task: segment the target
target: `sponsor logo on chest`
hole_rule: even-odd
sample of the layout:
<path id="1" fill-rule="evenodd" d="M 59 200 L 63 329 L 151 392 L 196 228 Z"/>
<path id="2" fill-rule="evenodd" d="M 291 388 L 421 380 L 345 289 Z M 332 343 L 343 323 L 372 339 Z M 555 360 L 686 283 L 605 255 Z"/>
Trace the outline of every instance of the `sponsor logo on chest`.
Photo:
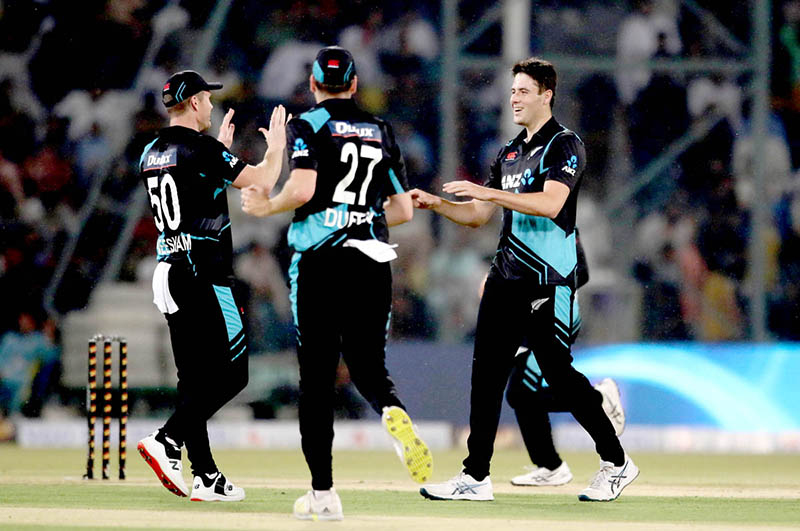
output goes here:
<path id="1" fill-rule="evenodd" d="M 501 180 L 502 190 L 516 189 L 522 186 L 529 185 L 533 183 L 535 179 L 532 173 L 531 169 L 527 169 L 522 172 L 518 173 L 503 175 Z"/>

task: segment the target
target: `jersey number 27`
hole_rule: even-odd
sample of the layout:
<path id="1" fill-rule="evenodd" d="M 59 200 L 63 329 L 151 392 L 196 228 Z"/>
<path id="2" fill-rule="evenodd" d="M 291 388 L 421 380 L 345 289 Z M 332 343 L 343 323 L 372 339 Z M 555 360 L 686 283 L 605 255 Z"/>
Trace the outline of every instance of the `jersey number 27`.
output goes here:
<path id="1" fill-rule="evenodd" d="M 359 163 L 359 149 L 355 142 L 348 142 L 342 148 L 340 160 L 344 163 L 350 163 L 350 167 L 347 173 L 335 188 L 332 200 L 339 203 L 343 203 L 352 205 L 356 203 L 356 192 L 346 190 L 353 182 L 356 176 Z M 366 176 L 360 188 L 358 196 L 358 205 L 365 205 L 367 192 L 368 188 L 373 176 L 373 171 L 376 164 L 382 159 L 383 153 L 381 149 L 363 144 L 360 147 L 360 157 L 369 160 L 367 168 Z"/>
<path id="2" fill-rule="evenodd" d="M 151 204 L 154 210 L 154 218 L 155 224 L 159 232 L 163 232 L 165 227 L 163 222 L 165 221 L 170 230 L 177 230 L 181 220 L 180 206 L 176 184 L 173 178 L 168 172 L 158 177 L 149 177 L 147 180 L 147 186 Z"/>

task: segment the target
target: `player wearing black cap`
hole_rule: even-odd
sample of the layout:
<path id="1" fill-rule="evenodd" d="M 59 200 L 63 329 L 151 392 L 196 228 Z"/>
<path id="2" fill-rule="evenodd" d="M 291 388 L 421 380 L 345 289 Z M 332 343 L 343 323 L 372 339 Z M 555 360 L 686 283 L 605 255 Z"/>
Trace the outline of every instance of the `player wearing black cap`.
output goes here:
<path id="1" fill-rule="evenodd" d="M 162 100 L 168 111 L 170 122 L 143 151 L 139 166 L 159 236 L 156 249 L 158 263 L 153 278 L 154 302 L 167 319 L 178 378 L 178 400 L 174 413 L 160 429 L 138 443 L 138 450 L 168 490 L 179 496 L 188 496 L 189 492 L 182 476 L 181 449 L 185 443 L 194 476 L 191 499 L 197 501 L 238 501 L 245 497 L 244 489 L 233 485 L 218 469 L 211 454 L 206 423 L 211 416 L 244 388 L 248 380 L 248 354 L 244 315 L 232 269 L 232 243 L 226 189 L 230 185 L 239 188 L 256 184 L 268 189 L 274 186 L 280 174 L 286 141 L 285 131 L 286 115 L 282 106 L 273 109 L 269 129 L 260 129 L 268 145 L 264 158 L 257 166 L 248 165 L 230 151 L 234 133 L 233 108 L 224 117 L 217 140 L 202 133 L 211 126 L 210 91 L 222 88 L 220 83 L 208 83 L 195 71 L 182 71 L 171 76 L 163 88 Z"/>
<path id="2" fill-rule="evenodd" d="M 308 84 L 318 104 L 288 123 L 291 176 L 283 188 L 273 199 L 256 187 L 243 190 L 242 205 L 245 212 L 260 216 L 295 210 L 288 237 L 295 252 L 290 267 L 291 295 L 300 372 L 300 427 L 303 451 L 312 475 L 312 490 L 295 502 L 294 515 L 302 519 L 342 519 L 341 501 L 332 486 L 333 394 L 337 366 L 342 355 L 355 385 L 381 418 L 389 433 L 399 442 L 403 461 L 414 479 L 421 482 L 430 477 L 432 462 L 428 449 L 415 432 L 385 367 L 385 347 L 391 307 L 391 273 L 389 261 L 397 256 L 388 240 L 388 227 L 409 221 L 413 214 L 403 160 L 390 125 L 360 109 L 352 100 L 358 81 L 351 54 L 340 47 L 329 47 L 318 52 Z"/>
<path id="3" fill-rule="evenodd" d="M 492 165 L 486 187 L 462 180 L 444 184 L 444 192 L 473 199 L 467 202 L 452 202 L 420 190 L 411 191 L 415 207 L 431 209 L 457 223 L 470 226 L 482 226 L 492 217 L 498 205 L 503 207 L 503 229 L 479 308 L 473 357 L 468 452 L 462 472 L 445 483 L 425 485 L 419 493 L 433 499 L 494 500 L 490 467 L 503 397 L 519 346 L 525 339 L 552 390 L 595 441 L 602 465 L 590 485 L 579 494 L 580 501 L 612 501 L 638 474 L 638 468 L 625 453 L 588 379 L 572 366 L 571 333 L 577 259 L 575 224 L 577 197 L 586 160 L 584 145 L 576 134 L 559 124 L 551 115 L 556 86 L 556 71 L 551 63 L 533 58 L 514 64 L 510 102 L 515 123 L 525 128 L 505 145 Z"/>

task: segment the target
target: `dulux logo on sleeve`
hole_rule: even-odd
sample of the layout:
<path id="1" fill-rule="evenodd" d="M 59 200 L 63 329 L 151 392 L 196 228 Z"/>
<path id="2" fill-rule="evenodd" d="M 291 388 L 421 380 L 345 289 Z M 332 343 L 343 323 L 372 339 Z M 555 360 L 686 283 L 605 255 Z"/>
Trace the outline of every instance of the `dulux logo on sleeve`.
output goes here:
<path id="1" fill-rule="evenodd" d="M 302 138 L 298 138 L 294 141 L 292 159 L 299 157 L 305 157 L 309 156 L 307 144 L 305 142 Z"/>
<path id="2" fill-rule="evenodd" d="M 143 169 L 144 171 L 151 170 L 156 170 L 177 165 L 176 164 L 177 158 L 177 150 L 173 148 L 161 153 L 148 153 Z"/>

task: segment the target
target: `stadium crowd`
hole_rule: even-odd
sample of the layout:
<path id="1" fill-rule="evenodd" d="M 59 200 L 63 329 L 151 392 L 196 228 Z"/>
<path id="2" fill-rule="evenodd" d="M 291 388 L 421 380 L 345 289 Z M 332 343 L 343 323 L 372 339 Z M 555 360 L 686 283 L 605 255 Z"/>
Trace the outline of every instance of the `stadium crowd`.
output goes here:
<path id="1" fill-rule="evenodd" d="M 489 162 L 505 141 L 496 127 L 510 76 L 504 67 L 497 72 L 464 71 L 457 96 L 461 122 L 458 131 L 440 131 L 438 91 L 441 53 L 441 16 L 439 2 L 332 0 L 316 2 L 233 0 L 206 56 L 201 48 L 219 12 L 214 0 L 96 0 L 80 3 L 0 0 L 0 292 L 6 302 L 0 310 L 0 412 L 38 412 L 35 401 L 26 409 L 21 405 L 53 388 L 57 375 L 59 317 L 85 307 L 112 254 L 139 184 L 136 166 L 146 137 L 165 124 L 166 115 L 159 101 L 163 81 L 175 70 L 193 66 L 225 87 L 217 96 L 215 113 L 233 106 L 238 139 L 255 138 L 274 104 L 285 104 L 291 113 L 309 107 L 307 75 L 317 49 L 335 43 L 354 51 L 359 79 L 359 102 L 366 110 L 391 120 L 407 162 L 410 186 L 434 191 L 457 176 L 438 175 L 440 135 L 457 134 L 460 146 L 459 178 L 482 182 Z M 624 245 L 633 258 L 621 275 L 642 285 L 641 339 L 734 340 L 750 338 L 748 245 L 753 202 L 766 200 L 772 216 L 766 237 L 769 329 L 775 339 L 799 339 L 800 254 L 800 0 L 773 2 L 773 55 L 766 190 L 753 185 L 753 143 L 747 77 L 653 72 L 643 67 L 611 74 L 570 72 L 559 83 L 565 122 L 585 138 L 590 161 L 582 201 L 585 227 L 609 226 L 614 215 L 603 208 L 605 200 L 628 185 L 674 141 L 709 119 L 712 129 L 635 196 L 635 240 L 622 244 L 609 233 L 586 230 L 584 241 L 593 272 L 611 268 L 616 247 Z M 741 57 L 751 32 L 748 1 L 721 6 L 719 2 L 697 0 L 691 9 L 677 0 L 552 1 L 539 2 L 532 15 L 531 50 L 537 55 L 582 53 L 616 55 L 619 59 Z M 392 235 L 402 248 L 395 269 L 392 337 L 469 341 L 478 304 L 478 286 L 492 256 L 494 235 L 440 225 L 434 217 L 421 216 Z M 241 219 L 235 236 L 237 274 L 249 283 L 254 351 L 276 351 L 289 347 L 292 337 L 285 278 L 290 256 L 286 242 L 287 217 L 274 223 Z M 142 211 L 118 275 L 119 280 L 149 282 L 157 234 L 147 212 Z M 500 54 L 500 27 L 492 27 L 466 48 L 474 54 Z M 459 2 L 463 25 L 476 21 L 485 8 L 483 1 Z M 705 29 L 705 11 L 728 28 L 726 40 Z M 248 160 L 257 160 L 260 147 L 238 143 L 236 151 Z M 29 349 L 14 348 L 24 337 Z"/>

